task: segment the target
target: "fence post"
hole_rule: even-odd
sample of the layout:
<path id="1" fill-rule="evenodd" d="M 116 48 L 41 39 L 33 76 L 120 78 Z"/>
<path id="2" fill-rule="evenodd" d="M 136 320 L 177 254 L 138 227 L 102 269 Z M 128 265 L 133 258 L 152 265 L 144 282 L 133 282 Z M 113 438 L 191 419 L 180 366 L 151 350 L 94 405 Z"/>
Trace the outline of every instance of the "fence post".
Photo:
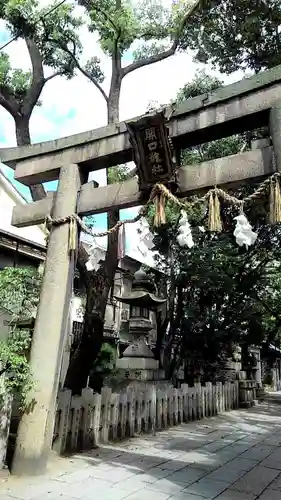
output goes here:
<path id="1" fill-rule="evenodd" d="M 81 414 L 82 400 L 81 396 L 73 396 L 71 400 L 71 408 L 73 415 L 71 429 L 71 442 L 70 446 L 72 451 L 77 451 L 78 447 L 78 441 L 81 422 Z"/>
<path id="2" fill-rule="evenodd" d="M 134 390 L 128 387 L 127 391 L 127 395 L 128 415 L 129 436 L 132 437 L 134 436 L 135 428 L 135 403 Z"/>
<path id="3" fill-rule="evenodd" d="M 168 426 L 168 399 L 167 392 L 166 389 L 163 393 L 163 427 L 165 430 Z"/>
<path id="4" fill-rule="evenodd" d="M 205 399 L 206 397 L 206 388 L 203 386 L 201 386 L 201 400 L 202 414 L 202 418 L 204 419 L 206 415 Z"/>
<path id="5" fill-rule="evenodd" d="M 218 413 L 221 413 L 222 411 L 222 382 L 217 382 L 216 384 L 217 388 L 217 392 L 218 406 Z"/>
<path id="6" fill-rule="evenodd" d="M 94 394 L 93 397 L 93 414 L 92 418 L 93 436 L 93 442 L 94 446 L 98 447 L 100 440 L 100 430 L 101 410 L 101 395 L 99 394 Z"/>
<path id="7" fill-rule="evenodd" d="M 168 424 L 169 426 L 173 426 L 173 388 L 168 388 L 168 395 L 167 393 L 168 399 Z"/>
<path id="8" fill-rule="evenodd" d="M 174 425 L 178 425 L 178 389 L 174 389 L 173 392 L 173 421 Z"/>
<path id="9" fill-rule="evenodd" d="M 189 399 L 189 420 L 193 420 L 193 400 L 194 388 L 189 387 L 188 391 Z"/>
<path id="10" fill-rule="evenodd" d="M 189 408 L 189 403 L 188 388 L 188 384 L 182 384 L 181 386 L 183 393 L 183 420 L 184 422 L 188 422 Z"/>
<path id="11" fill-rule="evenodd" d="M 93 404 L 94 399 L 93 390 L 87 387 L 82 390 L 82 398 L 83 416 L 81 424 L 82 437 L 82 441 L 83 449 L 91 449 L 94 443 L 93 440 L 92 424 Z"/>
<path id="12" fill-rule="evenodd" d="M 183 421 L 183 391 L 181 387 L 179 390 L 178 388 L 178 417 L 179 423 L 180 425 Z"/>
<path id="13" fill-rule="evenodd" d="M 128 406 L 127 401 L 127 392 L 123 391 L 120 396 L 120 435 L 121 439 L 125 438 L 126 434 L 127 422 Z"/>
<path id="14" fill-rule="evenodd" d="M 162 391 L 159 389 L 157 389 L 156 392 L 156 426 L 157 430 L 161 430 L 162 428 L 163 422 L 162 417 L 163 419 L 163 398 Z"/>
<path id="15" fill-rule="evenodd" d="M 202 418 L 201 409 L 201 383 L 199 382 L 195 383 L 194 384 L 195 391 L 196 409 L 195 414 L 198 419 L 200 419 Z"/>
<path id="16" fill-rule="evenodd" d="M 239 408 L 239 382 L 237 379 L 235 382 L 235 386 L 236 402 L 236 408 Z"/>
<path id="17" fill-rule="evenodd" d="M 68 433 L 70 424 L 69 419 L 70 415 L 71 395 L 71 391 L 67 389 L 64 389 L 58 393 L 58 399 L 57 411 L 56 415 L 55 424 L 56 433 L 52 448 L 56 451 L 59 455 L 66 451 Z M 60 418 L 58 422 L 56 422 L 56 418 Z"/>
<path id="18" fill-rule="evenodd" d="M 142 411 L 143 395 L 142 391 L 138 390 L 137 390 L 136 395 L 135 408 L 135 412 L 136 428 L 135 430 L 137 434 L 140 434 L 142 429 Z"/>
<path id="19" fill-rule="evenodd" d="M 104 444 L 108 443 L 109 435 L 109 428 L 111 409 L 111 388 L 107 387 L 103 387 L 101 391 L 101 404 L 103 409 L 102 414 L 102 419 L 101 423 L 102 427 L 101 432 L 101 440 Z"/>
<path id="20" fill-rule="evenodd" d="M 207 400 L 207 414 L 208 416 L 212 416 L 212 383 L 210 382 L 206 382 L 206 386 Z"/>
<path id="21" fill-rule="evenodd" d="M 155 435 L 156 427 L 156 406 L 157 402 L 156 389 L 155 385 L 152 386 L 151 395 L 151 400 L 150 413 L 151 429 L 152 433 L 154 433 Z"/>
<path id="22" fill-rule="evenodd" d="M 111 393 L 111 415 L 110 419 L 111 425 L 111 436 L 113 440 L 117 439 L 118 426 L 119 416 L 119 394 L 115 393 Z"/>

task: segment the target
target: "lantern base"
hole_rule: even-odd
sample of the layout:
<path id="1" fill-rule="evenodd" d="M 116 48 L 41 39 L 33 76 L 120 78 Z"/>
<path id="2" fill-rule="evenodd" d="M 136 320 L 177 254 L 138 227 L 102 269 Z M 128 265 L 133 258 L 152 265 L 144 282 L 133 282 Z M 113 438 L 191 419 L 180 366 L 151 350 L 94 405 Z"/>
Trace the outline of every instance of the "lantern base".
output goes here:
<path id="1" fill-rule="evenodd" d="M 124 380 L 128 381 L 129 382 L 157 382 L 165 380 L 165 375 L 164 370 L 154 369 L 121 369 L 124 373 Z"/>
<path id="2" fill-rule="evenodd" d="M 151 358 L 139 357 L 128 357 L 126 356 L 122 358 L 117 360 L 116 364 L 116 368 L 124 373 L 124 379 L 132 381 L 155 381 L 164 380 L 165 376 L 164 370 L 159 370 L 159 361 Z"/>
<path id="3" fill-rule="evenodd" d="M 145 342 L 144 338 L 139 336 L 135 339 L 134 343 L 129 345 L 126 349 L 123 354 L 123 358 L 120 358 L 122 359 L 117 361 L 119 362 L 123 359 L 133 359 L 131 358 L 140 359 L 144 359 L 144 360 L 148 359 L 151 361 L 155 361 L 154 359 L 154 355 L 150 348 Z M 153 368 L 155 367 L 154 365 Z"/>
<path id="4" fill-rule="evenodd" d="M 118 369 L 131 370 L 150 370 L 148 371 L 154 370 L 158 371 L 159 367 L 159 362 L 156 360 L 151 358 L 137 357 L 128 357 L 126 356 L 116 361 L 116 368 Z"/>

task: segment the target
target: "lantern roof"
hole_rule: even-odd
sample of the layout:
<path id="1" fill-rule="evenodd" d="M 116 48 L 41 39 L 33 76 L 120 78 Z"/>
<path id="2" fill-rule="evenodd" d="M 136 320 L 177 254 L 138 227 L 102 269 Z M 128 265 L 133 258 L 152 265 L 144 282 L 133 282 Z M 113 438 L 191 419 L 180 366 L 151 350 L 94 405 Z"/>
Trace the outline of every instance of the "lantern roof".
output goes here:
<path id="1" fill-rule="evenodd" d="M 139 307 L 147 307 L 153 309 L 158 307 L 165 303 L 167 299 L 159 297 L 155 294 L 156 288 L 152 278 L 146 274 L 144 270 L 140 269 L 134 275 L 132 286 L 132 290 L 125 295 L 115 296 L 118 301 L 134 306 Z"/>

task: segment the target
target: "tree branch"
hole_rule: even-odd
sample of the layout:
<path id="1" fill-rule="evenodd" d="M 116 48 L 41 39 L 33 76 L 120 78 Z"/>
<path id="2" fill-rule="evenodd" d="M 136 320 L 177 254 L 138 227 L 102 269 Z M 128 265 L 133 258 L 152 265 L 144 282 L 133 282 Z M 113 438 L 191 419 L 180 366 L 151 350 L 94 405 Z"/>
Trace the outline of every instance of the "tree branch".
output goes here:
<path id="1" fill-rule="evenodd" d="M 14 97 L 14 96 L 9 93 L 8 89 L 4 86 L 0 85 L 0 106 L 1 106 L 15 118 L 19 115 L 19 105 L 17 101 Z"/>
<path id="2" fill-rule="evenodd" d="M 106 11 L 96 5 L 96 3 L 94 4 L 93 5 L 91 1 L 87 2 L 84 2 L 84 7 L 85 5 L 86 9 L 92 10 L 91 9 L 95 10 L 103 15 L 109 22 L 112 26 L 116 32 L 118 32 L 118 28 L 113 20 Z"/>
<path id="3" fill-rule="evenodd" d="M 188 19 L 192 16 L 199 6 L 201 1 L 202 0 L 196 0 L 194 4 L 188 9 L 186 13 L 183 17 L 177 30 L 175 36 L 172 46 L 167 50 L 160 53 L 132 63 L 124 68 L 123 69 L 123 77 L 130 73 L 140 68 L 163 60 L 175 54 L 179 44 L 181 35 Z"/>
<path id="4" fill-rule="evenodd" d="M 43 65 L 42 57 L 40 52 L 35 42 L 31 39 L 25 37 L 25 41 L 29 52 L 32 66 L 32 79 L 30 87 L 27 92 L 22 105 L 22 114 L 26 116 L 30 115 L 39 98 L 45 83 Z"/>
<path id="5" fill-rule="evenodd" d="M 78 60 L 71 50 L 68 49 L 68 47 L 60 45 L 60 48 L 66 52 L 73 60 L 78 70 L 88 79 L 93 83 L 100 92 L 105 100 L 107 103 L 108 101 L 108 96 L 99 83 L 88 71 L 81 66 Z"/>
<path id="6" fill-rule="evenodd" d="M 102 14 L 105 19 L 110 23 L 114 30 L 116 34 L 116 37 L 114 41 L 114 45 L 113 56 L 116 63 L 116 67 L 117 67 L 119 73 L 120 73 L 120 69 L 118 66 L 118 44 L 122 31 L 121 33 L 121 28 L 117 25 L 116 25 L 114 21 L 108 13 L 104 10 L 96 5 L 89 2 L 88 4 L 88 8 L 91 9 L 95 10 L 101 14 Z M 118 7 L 121 7 L 121 3 L 120 1 L 120 6 Z M 96 85 L 95 81 L 93 83 Z"/>
<path id="7" fill-rule="evenodd" d="M 46 78 L 44 78 L 44 84 L 56 77 L 59 76 L 63 76 L 64 74 L 65 73 L 61 70 L 60 70 L 56 72 L 55 72 L 48 77 Z"/>

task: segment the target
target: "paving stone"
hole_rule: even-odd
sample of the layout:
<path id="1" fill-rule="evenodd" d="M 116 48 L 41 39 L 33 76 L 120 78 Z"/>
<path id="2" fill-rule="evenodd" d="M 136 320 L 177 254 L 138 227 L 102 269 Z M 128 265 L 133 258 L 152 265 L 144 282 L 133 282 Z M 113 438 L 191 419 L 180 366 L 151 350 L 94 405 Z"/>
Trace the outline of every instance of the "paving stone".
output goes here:
<path id="1" fill-rule="evenodd" d="M 170 460 L 166 462 L 165 462 L 158 466 L 160 469 L 165 470 L 172 470 L 176 471 L 181 469 L 185 467 L 186 465 L 186 463 L 179 461 L 174 460 Z"/>
<path id="2" fill-rule="evenodd" d="M 256 459 L 261 461 L 270 455 L 276 449 L 272 446 L 266 445 L 256 445 L 251 448 L 244 453 L 241 457 L 242 458 Z"/>
<path id="3" fill-rule="evenodd" d="M 172 473 L 174 472 L 168 469 L 163 469 L 159 467 L 154 467 L 150 469 L 149 469 L 139 475 L 144 477 L 140 480 L 142 481 L 152 483 L 158 480 L 167 476 Z"/>
<path id="4" fill-rule="evenodd" d="M 61 481 L 65 483 L 73 483 L 81 481 L 83 481 L 91 476 L 93 469 L 90 467 L 89 467 L 69 473 L 63 474 L 56 478 L 57 481 Z"/>
<path id="5" fill-rule="evenodd" d="M 231 484 L 246 474 L 246 471 L 239 469 L 232 468 L 231 465 L 227 464 L 212 472 L 205 478 L 209 479 L 213 479 L 226 482 L 226 483 Z"/>
<path id="6" fill-rule="evenodd" d="M 139 471 L 127 469 L 127 468 L 116 467 L 115 469 L 108 471 L 92 471 L 91 476 L 92 478 L 106 481 L 110 483 L 116 483 L 120 481 L 125 481 L 125 480 L 133 477 L 137 477 Z"/>
<path id="7" fill-rule="evenodd" d="M 246 459 L 240 457 L 234 459 L 229 462 L 228 463 L 227 465 L 233 469 L 245 471 L 247 472 L 256 466 L 259 462 L 254 460 Z"/>
<path id="8" fill-rule="evenodd" d="M 259 498 L 259 500 L 280 500 L 281 494 L 280 496 L 280 492 L 270 489 L 266 489 Z"/>
<path id="9" fill-rule="evenodd" d="M 207 444 L 201 447 L 200 451 L 204 451 L 215 452 L 227 446 L 227 443 L 223 440 L 219 440 L 221 441 L 215 441 Z"/>
<path id="10" fill-rule="evenodd" d="M 277 490 L 281 491 L 281 473 L 272 483 L 270 486 L 271 489 Z M 280 500 L 281 498 L 281 492 L 280 494 Z"/>
<path id="11" fill-rule="evenodd" d="M 260 466 L 262 466 L 277 470 L 281 471 L 281 461 L 277 461 L 270 456 L 266 458 L 266 459 L 259 463 Z"/>
<path id="12" fill-rule="evenodd" d="M 110 491 L 103 493 L 101 497 L 101 500 L 122 500 L 127 498 L 130 493 L 127 492 L 129 491 L 125 491 L 120 489 L 118 489 L 115 488 Z M 93 496 L 86 499 L 84 500 L 97 500 L 97 497 L 93 495 Z"/>
<path id="13" fill-rule="evenodd" d="M 74 500 L 72 496 L 71 498 L 69 495 L 62 495 L 59 493 L 49 493 L 51 494 L 44 495 L 44 500 Z M 42 498 L 40 495 L 38 498 L 37 496 L 35 500 L 42 500 Z M 10 496 L 9 499 L 9 500 L 13 500 Z"/>
<path id="14" fill-rule="evenodd" d="M 276 460 L 277 462 L 281 462 L 281 447 L 279 447 L 272 452 L 274 453 L 271 453 L 268 457 L 272 459 L 272 460 Z"/>
<path id="15" fill-rule="evenodd" d="M 108 491 L 112 487 L 112 483 L 105 481 L 98 480 L 94 478 L 89 478 L 87 480 L 69 485 L 67 485 L 67 493 L 73 497 L 79 500 L 86 497 L 91 493 L 95 494 L 97 496 L 102 496 L 104 492 Z"/>
<path id="16" fill-rule="evenodd" d="M 178 481 L 173 481 L 169 480 L 170 475 L 168 478 L 160 479 L 154 483 L 150 484 L 147 484 L 147 488 L 149 491 L 152 490 L 157 492 L 168 493 L 171 495 L 181 491 L 185 489 L 188 485 L 189 484 L 184 482 Z"/>
<path id="17" fill-rule="evenodd" d="M 237 481 L 232 485 L 232 488 L 239 491 L 247 493 L 252 493 L 257 495 L 261 494 L 264 489 L 278 476 L 279 472 L 275 470 L 259 466 L 257 466 L 249 472 L 245 474 L 245 476 Z"/>
<path id="18" fill-rule="evenodd" d="M 30 484 L 29 485 L 25 484 L 21 488 L 18 483 L 11 491 L 7 492 L 10 496 L 14 496 L 16 498 L 20 500 L 31 500 L 36 499 L 40 496 L 46 498 L 49 494 L 49 496 L 54 495 L 59 493 L 62 495 L 68 495 L 70 487 L 69 484 L 64 483 L 57 481 L 49 481 L 43 480 L 41 484 L 40 483 Z M 77 498 L 77 496 L 72 495 L 72 497 Z"/>
<path id="19" fill-rule="evenodd" d="M 134 477 L 126 479 L 114 484 L 113 487 L 115 489 L 119 489 L 131 492 L 134 492 L 143 489 L 149 484 L 139 479 L 139 476 L 136 477 Z"/>
<path id="20" fill-rule="evenodd" d="M 145 490 L 139 492 L 133 493 L 126 498 L 126 500 L 167 500 L 172 496 L 169 494 L 160 492 Z"/>
<path id="21" fill-rule="evenodd" d="M 212 499 L 216 497 L 227 488 L 227 483 L 220 481 L 203 478 L 197 482 L 186 488 L 186 492 L 194 494 L 197 495 L 202 496 L 208 499 Z"/>
<path id="22" fill-rule="evenodd" d="M 169 500 L 209 500 L 205 498 L 207 497 L 197 496 L 199 495 L 194 495 L 190 493 L 183 491 L 178 493 L 174 496 L 169 497 Z"/>
<path id="23" fill-rule="evenodd" d="M 180 469 L 180 470 L 168 475 L 167 480 L 174 481 L 180 481 L 184 482 L 188 484 L 191 484 L 201 478 L 206 474 L 206 472 L 199 469 L 188 467 L 184 467 L 186 468 Z"/>
<path id="24" fill-rule="evenodd" d="M 254 500 L 258 497 L 256 495 L 252 494 L 243 493 L 236 491 L 232 489 L 227 489 L 227 490 L 217 497 L 216 496 L 216 500 Z"/>
<path id="25" fill-rule="evenodd" d="M 275 446 L 281 446 L 281 436 L 277 436 L 276 434 L 271 435 L 273 436 L 269 436 L 262 440 L 263 444 L 265 444 Z"/>

